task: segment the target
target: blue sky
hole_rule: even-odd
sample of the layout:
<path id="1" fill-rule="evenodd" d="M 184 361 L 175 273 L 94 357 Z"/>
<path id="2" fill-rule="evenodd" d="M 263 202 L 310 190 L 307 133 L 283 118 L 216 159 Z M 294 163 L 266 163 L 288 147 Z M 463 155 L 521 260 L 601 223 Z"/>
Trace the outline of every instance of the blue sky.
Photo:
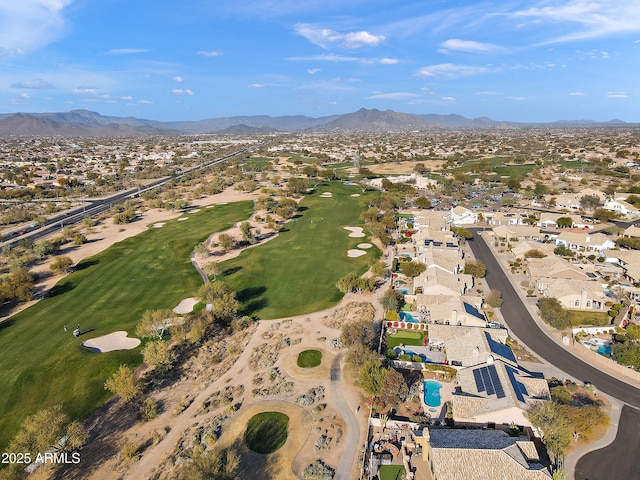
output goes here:
<path id="1" fill-rule="evenodd" d="M 306 115 L 315 117 L 351 112 L 363 107 L 414 113 L 456 113 L 469 117 L 488 116 L 497 120 L 534 121 L 577 119 L 640 121 L 640 0 L 423 1 L 366 0 L 181 0 L 0 0 L 0 112 L 45 112 L 87 108 L 103 114 L 165 120 L 186 120 L 239 115 Z"/>

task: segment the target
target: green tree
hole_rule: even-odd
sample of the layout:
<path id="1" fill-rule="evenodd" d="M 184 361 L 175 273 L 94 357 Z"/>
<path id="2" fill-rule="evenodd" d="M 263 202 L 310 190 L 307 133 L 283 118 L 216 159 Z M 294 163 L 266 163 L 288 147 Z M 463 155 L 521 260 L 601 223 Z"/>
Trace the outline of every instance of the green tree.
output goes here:
<path id="1" fill-rule="evenodd" d="M 256 238 L 254 234 L 251 229 L 251 225 L 250 223 L 245 221 L 240 224 L 240 228 L 242 236 L 244 242 L 252 244 L 256 243 Z"/>
<path id="2" fill-rule="evenodd" d="M 66 256 L 60 256 L 55 258 L 55 259 L 50 265 L 50 269 L 57 273 L 65 274 L 69 272 L 73 264 L 73 262 L 70 257 Z"/>
<path id="3" fill-rule="evenodd" d="M 432 206 L 430 201 L 427 197 L 421 196 L 419 197 L 413 201 L 413 205 L 418 208 L 424 209 L 428 209 Z"/>
<path id="4" fill-rule="evenodd" d="M 544 439 L 548 450 L 557 458 L 561 458 L 570 443 L 573 431 L 569 422 L 559 405 L 552 402 L 541 402 L 530 408 L 525 414 L 533 426 L 540 428 L 544 434 Z"/>
<path id="5" fill-rule="evenodd" d="M 560 256 L 567 256 L 572 257 L 576 254 L 573 251 L 564 245 L 560 245 L 554 249 L 554 254 Z"/>
<path id="6" fill-rule="evenodd" d="M 466 260 L 464 268 L 464 273 L 472 275 L 475 278 L 483 278 L 486 274 L 486 266 L 481 261 L 477 260 Z"/>
<path id="7" fill-rule="evenodd" d="M 598 208 L 593 212 L 593 217 L 600 222 L 609 222 L 616 219 L 619 216 L 614 211 Z"/>
<path id="8" fill-rule="evenodd" d="M 124 402 L 129 402 L 142 394 L 142 389 L 141 382 L 136 378 L 134 369 L 126 365 L 120 365 L 119 369 L 110 377 L 106 380 L 104 388 L 121 397 Z"/>
<path id="9" fill-rule="evenodd" d="M 173 321 L 175 314 L 171 310 L 165 309 L 158 310 L 146 310 L 136 327 L 136 334 L 143 338 L 155 338 L 162 339 L 167 329 Z"/>
<path id="10" fill-rule="evenodd" d="M 236 480 L 240 458 L 234 449 L 224 450 L 215 449 L 206 451 L 200 446 L 196 446 L 191 452 L 189 460 L 182 463 L 176 470 L 174 479 L 179 480 Z"/>
<path id="11" fill-rule="evenodd" d="M 492 289 L 489 294 L 485 297 L 485 301 L 492 307 L 495 308 L 499 308 L 503 303 L 503 301 L 502 296 L 500 291 L 495 289 Z"/>
<path id="12" fill-rule="evenodd" d="M 601 205 L 601 199 L 596 195 L 585 195 L 580 198 L 580 206 L 585 209 L 589 210 L 594 209 Z"/>
<path id="13" fill-rule="evenodd" d="M 384 261 L 379 261 L 375 263 L 374 263 L 371 268 L 371 272 L 375 275 L 379 277 L 385 277 L 388 272 L 386 265 Z"/>
<path id="14" fill-rule="evenodd" d="M 531 249 L 533 250 L 528 250 L 524 255 L 525 258 L 544 258 L 547 256 L 541 250 L 537 249 Z"/>
<path id="15" fill-rule="evenodd" d="M 142 351 L 144 363 L 151 369 L 165 370 L 169 369 L 175 360 L 176 356 L 174 351 L 172 350 L 167 342 L 156 340 L 157 341 L 152 341 L 146 344 Z"/>
<path id="16" fill-rule="evenodd" d="M 416 277 L 426 270 L 426 265 L 419 262 L 412 261 L 410 262 L 401 262 L 400 267 L 400 272 L 407 276 L 411 278 Z"/>
<path id="17" fill-rule="evenodd" d="M 388 368 L 386 373 L 380 397 L 381 401 L 386 405 L 393 406 L 397 406 L 406 400 L 409 390 L 406 381 L 401 373 L 392 368 Z"/>
<path id="18" fill-rule="evenodd" d="M 355 273 L 349 273 L 337 281 L 336 286 L 340 292 L 346 295 L 352 293 L 357 289 L 359 278 Z"/>
<path id="19" fill-rule="evenodd" d="M 403 297 L 400 293 L 391 288 L 389 288 L 383 295 L 380 300 L 380 302 L 386 311 L 398 311 L 401 307 L 401 302 L 399 298 L 399 295 Z"/>
<path id="20" fill-rule="evenodd" d="M 223 233 L 219 235 L 218 240 L 219 245 L 226 251 L 231 249 L 233 248 L 235 244 L 235 240 L 229 234 Z"/>
<path id="21" fill-rule="evenodd" d="M 565 216 L 557 218 L 556 223 L 559 228 L 571 228 L 573 225 L 573 220 L 569 217 L 563 217 Z"/>
<path id="22" fill-rule="evenodd" d="M 571 322 L 570 313 L 565 309 L 557 298 L 549 297 L 551 298 L 540 298 L 537 302 L 541 317 L 545 321 L 555 328 L 561 330 L 570 326 Z"/>
<path id="23" fill-rule="evenodd" d="M 228 285 L 219 281 L 205 284 L 198 290 L 198 296 L 206 303 L 211 305 L 211 310 L 210 312 L 217 323 L 226 324 L 234 318 L 240 308 L 240 304 L 236 298 L 235 293 Z"/>
<path id="24" fill-rule="evenodd" d="M 364 319 L 346 323 L 342 328 L 341 340 L 343 345 L 349 347 L 356 344 L 361 344 L 371 348 L 375 339 L 375 335 L 372 322 Z"/>
<path id="25" fill-rule="evenodd" d="M 388 372 L 387 369 L 383 367 L 381 361 L 378 359 L 372 359 L 366 361 L 361 367 L 358 373 L 357 385 L 368 395 L 376 397 L 382 393 L 384 386 L 386 376 Z"/>

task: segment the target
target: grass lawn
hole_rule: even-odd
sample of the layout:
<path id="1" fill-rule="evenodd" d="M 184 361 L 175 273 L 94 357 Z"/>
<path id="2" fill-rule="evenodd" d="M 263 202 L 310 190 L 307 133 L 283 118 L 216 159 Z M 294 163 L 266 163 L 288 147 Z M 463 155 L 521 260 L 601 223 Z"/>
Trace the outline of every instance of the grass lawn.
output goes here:
<path id="1" fill-rule="evenodd" d="M 381 252 L 375 247 L 366 250 L 366 254 L 357 258 L 347 258 L 347 250 L 355 248 L 358 243 L 366 242 L 367 238 L 351 238 L 343 226 L 363 226 L 358 216 L 366 207 L 366 200 L 379 193 L 370 191 L 363 195 L 359 188 L 349 187 L 336 181 L 319 187 L 315 193 L 307 196 L 301 201 L 298 217 L 286 225 L 276 238 L 262 245 L 244 251 L 237 257 L 221 264 L 222 276 L 218 277 L 236 291 L 242 304 L 241 314 L 254 315 L 265 320 L 319 311 L 335 305 L 343 296 L 335 285 L 340 278 L 351 272 L 361 274 L 366 271 L 370 262 L 379 258 Z M 333 197 L 323 198 L 318 195 L 324 192 L 332 192 Z M 356 193 L 361 197 L 350 197 Z"/>
<path id="2" fill-rule="evenodd" d="M 279 449 L 286 443 L 289 418 L 287 415 L 277 412 L 263 412 L 254 416 L 247 422 L 247 426 L 244 437 L 247 445 L 249 449 L 257 453 L 266 454 L 272 453 Z"/>
<path id="3" fill-rule="evenodd" d="M 387 335 L 387 348 L 390 349 L 400 345 L 400 344 L 409 345 L 419 346 L 423 346 L 423 338 L 427 337 L 427 332 L 417 332 L 398 330 L 396 333 Z"/>
<path id="4" fill-rule="evenodd" d="M 305 368 L 312 368 L 320 365 L 322 358 L 322 352 L 315 350 L 307 350 L 302 352 L 298 355 L 297 362 L 298 367 Z"/>
<path id="5" fill-rule="evenodd" d="M 252 201 L 218 206 L 188 215 L 189 219 L 181 222 L 170 220 L 161 228 L 153 228 L 116 244 L 104 251 L 79 263 L 74 272 L 62 279 L 47 297 L 29 308 L 0 323 L 0 451 L 4 449 L 24 418 L 40 409 L 61 403 L 72 418 L 85 418 L 111 395 L 103 387 L 106 379 L 122 364 L 140 365 L 141 361 L 140 349 L 96 354 L 81 347 L 81 341 L 120 330 L 126 330 L 132 335 L 143 312 L 148 309 L 173 308 L 183 299 L 194 295 L 202 283 L 202 279 L 190 262 L 190 254 L 196 244 L 204 240 L 211 232 L 223 230 L 250 216 L 253 210 Z M 83 335 L 76 339 L 70 333 L 80 323 Z M 63 325 L 68 325 L 68 332 L 63 332 Z"/>
<path id="6" fill-rule="evenodd" d="M 572 326 L 605 326 L 610 325 L 609 317 L 606 312 L 598 311 L 589 311 L 569 310 Z M 612 330 L 616 327 L 612 326 Z"/>
<path id="7" fill-rule="evenodd" d="M 380 480 L 401 480 L 405 472 L 404 465 L 381 465 L 379 471 L 379 476 Z"/>

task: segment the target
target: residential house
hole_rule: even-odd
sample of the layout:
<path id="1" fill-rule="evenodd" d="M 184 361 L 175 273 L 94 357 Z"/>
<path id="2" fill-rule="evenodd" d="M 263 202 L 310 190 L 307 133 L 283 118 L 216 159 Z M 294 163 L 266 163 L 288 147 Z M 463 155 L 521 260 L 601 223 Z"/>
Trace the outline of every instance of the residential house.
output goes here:
<path id="1" fill-rule="evenodd" d="M 558 299 L 564 308 L 574 310 L 606 310 L 605 302 L 607 301 L 603 285 L 597 281 L 579 280 L 570 280 L 559 278 L 541 278 L 536 281 L 536 287 L 541 294 L 545 297 Z"/>
<path id="2" fill-rule="evenodd" d="M 444 295 L 432 295 L 418 294 L 414 296 L 414 308 L 418 313 L 418 317 L 432 324 L 428 327 L 433 328 L 439 325 L 457 325 L 479 327 L 485 327 L 487 324 L 487 318 L 480 308 L 482 301 L 480 297 Z"/>
<path id="3" fill-rule="evenodd" d="M 583 221 L 581 215 L 571 214 L 560 214 L 545 212 L 540 214 L 540 219 L 537 226 L 544 230 L 551 230 L 553 231 L 558 230 L 557 220 L 561 217 L 570 218 L 572 221 L 571 228 L 594 229 L 594 224 Z"/>
<path id="4" fill-rule="evenodd" d="M 623 269 L 623 275 L 626 280 L 634 285 L 640 284 L 640 251 L 636 250 L 614 250 L 606 252 L 606 258 L 607 262 L 616 263 L 620 265 Z"/>
<path id="5" fill-rule="evenodd" d="M 411 439 L 418 447 L 419 455 L 411 455 L 411 465 L 416 468 L 416 472 L 419 477 L 428 480 L 460 480 L 489 479 L 512 480 L 550 480 L 551 476 L 547 468 L 542 465 L 534 443 L 526 437 L 511 437 L 505 432 L 494 430 L 477 430 L 430 428 L 424 428 L 411 431 Z"/>
<path id="6" fill-rule="evenodd" d="M 414 291 L 427 295 L 449 295 L 458 296 L 463 295 L 469 291 L 474 285 L 474 281 L 472 275 L 461 273 L 452 274 L 439 268 L 432 268 L 426 270 L 414 278 Z"/>
<path id="7" fill-rule="evenodd" d="M 588 280 L 586 272 L 579 267 L 555 255 L 542 258 L 527 258 L 525 267 L 530 284 L 534 284 L 539 278 L 561 278 L 573 280 Z"/>
<path id="8" fill-rule="evenodd" d="M 603 208 L 614 212 L 623 217 L 631 218 L 635 218 L 640 216 L 640 210 L 633 205 L 629 203 L 624 200 L 618 200 L 613 199 L 605 201 Z"/>
<path id="9" fill-rule="evenodd" d="M 622 234 L 623 237 L 632 238 L 640 238 L 640 227 L 639 227 L 635 225 L 630 225 L 632 226 L 627 227 Z"/>
<path id="10" fill-rule="evenodd" d="M 615 242 L 607 235 L 599 233 L 594 234 L 562 231 L 554 240 L 556 245 L 559 246 L 564 246 L 575 252 L 600 253 L 604 251 L 615 247 Z"/>
<path id="11" fill-rule="evenodd" d="M 521 225 L 501 225 L 492 229 L 497 238 L 506 240 L 507 241 L 534 240 L 540 239 L 542 235 L 541 235 L 539 227 L 535 226 Z"/>
<path id="12" fill-rule="evenodd" d="M 548 257 L 554 256 L 555 244 L 547 243 L 543 243 L 538 241 L 524 240 L 526 241 L 521 241 L 511 248 L 511 253 L 517 258 L 524 258 L 526 253 L 533 250 L 537 250 L 541 252 Z"/>
<path id="13" fill-rule="evenodd" d="M 478 222 L 478 214 L 469 209 L 460 206 L 456 206 L 450 210 L 449 217 L 451 224 L 458 226 L 472 225 Z"/>

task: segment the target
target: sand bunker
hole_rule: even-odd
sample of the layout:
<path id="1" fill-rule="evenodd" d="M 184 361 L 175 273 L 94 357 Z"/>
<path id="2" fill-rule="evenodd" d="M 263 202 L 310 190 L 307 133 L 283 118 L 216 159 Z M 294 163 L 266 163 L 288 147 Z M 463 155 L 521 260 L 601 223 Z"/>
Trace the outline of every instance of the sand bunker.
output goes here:
<path id="1" fill-rule="evenodd" d="M 183 300 L 174 308 L 171 310 L 175 313 L 180 314 L 184 314 L 192 312 L 194 307 L 198 302 L 198 300 L 194 298 L 190 297 Z"/>
<path id="2" fill-rule="evenodd" d="M 353 193 L 355 194 L 351 194 L 351 197 L 359 197 L 360 195 L 361 194 Z"/>
<path id="3" fill-rule="evenodd" d="M 200 212 L 200 209 L 193 209 L 187 212 L 187 213 L 191 214 Z"/>
<path id="4" fill-rule="evenodd" d="M 353 258 L 359 257 L 366 254 L 366 252 L 362 250 L 355 249 L 351 249 L 347 251 L 347 256 Z"/>
<path id="5" fill-rule="evenodd" d="M 204 207 L 208 209 L 213 208 L 216 206 L 214 205 L 207 205 L 209 206 Z"/>
<path id="6" fill-rule="evenodd" d="M 361 238 L 366 236 L 363 232 L 363 228 L 359 227 L 342 227 L 346 230 L 350 231 L 349 237 L 356 238 Z"/>
<path id="7" fill-rule="evenodd" d="M 151 226 L 154 228 L 160 228 L 164 226 L 165 224 L 165 222 L 157 222 L 159 223 L 155 223 Z"/>
<path id="8" fill-rule="evenodd" d="M 328 198 L 332 197 L 332 193 L 330 192 L 325 192 L 320 195 L 319 196 L 323 198 Z"/>
<path id="9" fill-rule="evenodd" d="M 185 221 L 189 219 L 185 217 L 180 217 L 182 218 L 178 218 L 178 221 Z"/>
<path id="10" fill-rule="evenodd" d="M 360 243 L 356 246 L 360 249 L 367 249 L 372 248 L 373 245 L 369 243 Z"/>
<path id="11" fill-rule="evenodd" d="M 126 350 L 136 348 L 141 342 L 141 340 L 137 338 L 127 338 L 127 331 L 118 331 L 107 335 L 87 340 L 82 343 L 82 346 L 90 350 L 102 353 L 118 350 Z"/>

